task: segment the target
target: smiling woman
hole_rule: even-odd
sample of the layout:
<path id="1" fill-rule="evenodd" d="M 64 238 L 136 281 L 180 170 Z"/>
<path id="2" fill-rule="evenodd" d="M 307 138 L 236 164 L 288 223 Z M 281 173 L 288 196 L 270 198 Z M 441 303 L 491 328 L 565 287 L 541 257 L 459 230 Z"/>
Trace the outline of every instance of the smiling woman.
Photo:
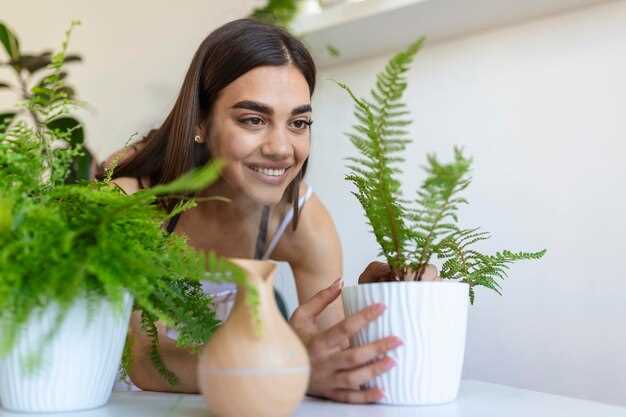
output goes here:
<path id="1" fill-rule="evenodd" d="M 200 250 L 213 250 L 226 257 L 268 259 L 287 262 L 293 270 L 300 305 L 289 322 L 306 346 L 311 360 L 311 379 L 307 393 L 341 401 L 366 402 L 378 400 L 383 394 L 376 388 L 361 390 L 359 386 L 393 366 L 393 362 L 383 354 L 401 344 L 396 338 L 389 337 L 356 349 L 349 348 L 349 338 L 383 312 L 382 306 L 376 304 L 345 320 L 340 298 L 342 263 L 341 246 L 333 221 L 322 203 L 303 180 L 310 152 L 312 116 L 311 99 L 315 86 L 316 69 L 310 54 L 299 40 L 280 28 L 246 19 L 229 22 L 208 35 L 194 56 L 173 109 L 159 128 L 152 131 L 130 149 L 121 150 L 109 160 L 119 160 L 113 171 L 114 181 L 129 195 L 141 188 L 169 182 L 195 167 L 202 166 L 215 157 L 227 162 L 219 180 L 199 193 L 196 197 L 225 197 L 231 201 L 201 198 L 197 206 L 170 220 L 166 227 L 169 232 L 185 235 L 189 244 Z M 177 347 L 163 328 L 159 344 L 164 363 L 179 376 L 179 384 L 171 387 L 150 364 L 150 340 L 142 331 L 139 317 L 133 316 L 130 328 L 133 337 L 131 379 L 140 388 L 149 390 L 197 392 L 196 355 Z M 171 196 L 158 202 L 164 210 L 171 211 L 179 201 Z"/>

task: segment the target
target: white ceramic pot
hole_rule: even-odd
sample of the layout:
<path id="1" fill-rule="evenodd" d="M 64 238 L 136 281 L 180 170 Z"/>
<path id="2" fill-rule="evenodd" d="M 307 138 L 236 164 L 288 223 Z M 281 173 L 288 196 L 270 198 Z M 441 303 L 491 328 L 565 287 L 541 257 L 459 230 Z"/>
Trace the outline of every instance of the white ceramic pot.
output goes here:
<path id="1" fill-rule="evenodd" d="M 453 401 L 458 394 L 464 358 L 469 297 L 467 284 L 448 281 L 431 282 L 392 282 L 363 284 L 343 289 L 343 300 L 346 318 L 374 303 L 384 303 L 387 308 L 381 317 L 359 332 L 352 341 L 353 346 L 361 346 L 388 336 L 398 336 L 405 344 L 387 354 L 398 364 L 394 368 L 370 382 L 369 386 L 375 386 L 383 389 L 386 396 L 379 402 L 398 405 L 418 405 L 439 404 Z"/>
<path id="2" fill-rule="evenodd" d="M 23 359 L 25 355 L 37 350 L 38 344 L 53 325 L 59 306 L 53 305 L 32 316 L 20 335 L 17 345 L 7 356 L 0 359 L 0 402 L 5 409 L 21 412 L 62 412 L 89 409 L 102 406 L 109 400 L 114 382 L 119 368 L 133 302 L 132 297 L 127 294 L 124 298 L 123 312 L 114 312 L 109 303 L 104 301 L 88 312 L 86 301 L 80 298 L 70 309 L 64 321 L 53 339 L 47 343 L 42 351 L 40 366 L 34 372 L 28 372 L 23 366 Z"/>

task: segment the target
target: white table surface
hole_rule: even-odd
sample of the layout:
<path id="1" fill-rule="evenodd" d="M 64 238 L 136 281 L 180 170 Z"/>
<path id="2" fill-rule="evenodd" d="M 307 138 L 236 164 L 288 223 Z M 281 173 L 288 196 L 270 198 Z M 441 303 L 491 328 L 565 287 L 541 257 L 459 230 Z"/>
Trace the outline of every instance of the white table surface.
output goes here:
<path id="1" fill-rule="evenodd" d="M 396 407 L 381 405 L 349 405 L 306 398 L 292 417 L 324 417 L 328 416 L 353 417 L 523 417 L 626 417 L 626 408 L 499 385 L 475 381 L 463 381 L 460 393 L 456 401 L 451 403 L 437 406 L 411 407 L 402 406 Z M 83 412 L 46 414 L 38 414 L 39 417 L 205 417 L 211 416 L 201 396 L 144 392 L 114 392 L 110 401 L 105 407 Z M 24 417 L 25 414 L 10 413 L 0 408 L 0 417 Z"/>

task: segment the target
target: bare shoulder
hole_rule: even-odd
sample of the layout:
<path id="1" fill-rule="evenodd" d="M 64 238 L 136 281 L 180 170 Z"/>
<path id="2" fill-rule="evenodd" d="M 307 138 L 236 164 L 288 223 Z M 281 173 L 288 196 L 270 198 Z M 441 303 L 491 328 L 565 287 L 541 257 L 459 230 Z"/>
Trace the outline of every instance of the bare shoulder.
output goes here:
<path id="1" fill-rule="evenodd" d="M 139 184 L 137 178 L 129 177 L 119 177 L 121 178 L 116 178 L 110 181 L 121 189 L 125 194 L 130 195 L 136 193 L 139 189 Z"/>

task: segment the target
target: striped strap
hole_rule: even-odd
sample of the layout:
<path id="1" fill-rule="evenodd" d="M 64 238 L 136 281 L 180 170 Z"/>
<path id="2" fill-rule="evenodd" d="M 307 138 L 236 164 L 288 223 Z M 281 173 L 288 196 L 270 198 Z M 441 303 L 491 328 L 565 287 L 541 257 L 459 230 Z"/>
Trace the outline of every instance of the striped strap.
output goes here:
<path id="1" fill-rule="evenodd" d="M 291 222 L 293 218 L 294 212 L 293 207 L 291 207 L 283 219 L 261 259 L 269 259 L 269 257 L 272 253 L 285 231 L 287 227 Z M 309 186 L 305 194 L 299 198 L 298 206 L 301 210 L 306 201 L 311 197 L 313 191 L 311 186 Z"/>

